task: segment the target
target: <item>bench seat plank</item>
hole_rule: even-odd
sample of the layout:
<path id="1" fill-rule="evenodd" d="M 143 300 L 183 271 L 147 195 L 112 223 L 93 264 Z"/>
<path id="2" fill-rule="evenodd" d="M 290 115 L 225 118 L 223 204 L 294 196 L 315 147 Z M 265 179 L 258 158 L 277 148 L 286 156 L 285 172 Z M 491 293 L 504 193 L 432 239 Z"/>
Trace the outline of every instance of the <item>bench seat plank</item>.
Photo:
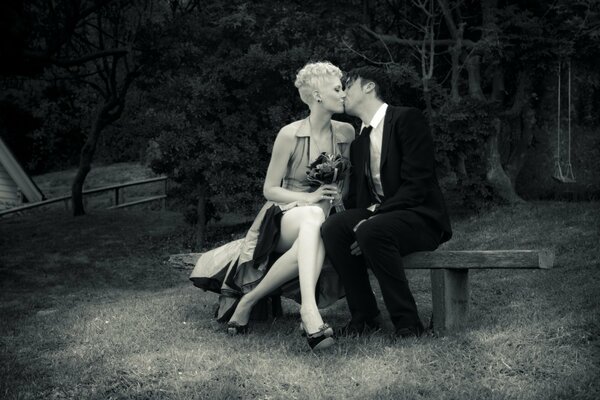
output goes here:
<path id="1" fill-rule="evenodd" d="M 515 269 L 548 269 L 553 267 L 554 261 L 554 253 L 550 250 L 483 250 L 463 251 L 439 250 L 431 252 L 415 252 L 403 258 L 404 266 L 405 269 L 496 269 L 500 268 Z"/>
<path id="2" fill-rule="evenodd" d="M 554 267 L 554 253 L 550 250 L 481 250 L 465 251 L 443 250 L 420 252 L 413 253 L 403 258 L 404 269 L 496 269 L 500 268 L 515 269 L 548 269 Z M 172 266 L 179 269 L 192 269 L 202 253 L 171 254 L 168 263 Z"/>

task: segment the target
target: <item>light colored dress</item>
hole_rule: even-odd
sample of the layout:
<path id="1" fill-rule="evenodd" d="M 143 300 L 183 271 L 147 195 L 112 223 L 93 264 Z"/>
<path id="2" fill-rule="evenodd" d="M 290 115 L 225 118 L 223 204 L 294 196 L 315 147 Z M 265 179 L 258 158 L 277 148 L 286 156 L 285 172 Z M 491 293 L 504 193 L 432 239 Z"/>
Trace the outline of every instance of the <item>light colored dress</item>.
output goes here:
<path id="1" fill-rule="evenodd" d="M 226 321 L 231 314 L 236 300 L 253 289 L 265 275 L 279 255 L 274 252 L 279 236 L 281 216 L 289 209 L 304 205 L 296 201 L 284 204 L 267 201 L 258 213 L 245 237 L 204 253 L 199 259 L 189 278 L 199 288 L 219 293 L 219 307 L 216 318 L 220 321 Z M 310 127 L 307 118 L 288 125 L 285 129 L 295 129 L 296 142 L 287 166 L 287 170 L 282 183 L 282 188 L 302 192 L 311 192 L 317 189 L 306 180 L 306 173 L 310 164 Z M 344 295 L 343 286 L 337 274 L 326 258 L 317 286 L 317 305 L 322 308 L 330 305 Z M 354 138 L 354 129 L 350 124 L 332 120 L 332 137 L 334 152 L 349 159 L 350 144 Z M 280 287 L 280 294 L 300 302 L 300 295 L 298 279 L 294 279 Z M 342 192 L 347 192 L 348 179 L 345 179 Z"/>

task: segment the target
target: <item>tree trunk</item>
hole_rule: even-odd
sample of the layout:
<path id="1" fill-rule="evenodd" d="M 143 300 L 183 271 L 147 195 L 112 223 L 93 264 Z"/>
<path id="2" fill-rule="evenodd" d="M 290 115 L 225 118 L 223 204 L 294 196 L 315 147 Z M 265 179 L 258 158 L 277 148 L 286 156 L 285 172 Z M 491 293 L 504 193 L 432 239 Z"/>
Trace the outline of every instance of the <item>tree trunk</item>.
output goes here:
<path id="1" fill-rule="evenodd" d="M 495 126 L 493 131 L 487 139 L 485 147 L 487 168 L 486 177 L 487 181 L 494 190 L 501 198 L 510 203 L 522 202 L 522 200 L 516 193 L 510 179 L 503 168 L 499 148 L 499 137 L 501 133 L 502 123 L 499 117 L 495 121 Z M 480 56 L 471 56 L 466 60 L 466 64 L 468 75 L 469 93 L 471 97 L 483 102 L 486 101 L 481 85 L 480 66 Z"/>
<path id="2" fill-rule="evenodd" d="M 108 123 L 106 115 L 108 106 L 104 105 L 103 106 L 98 113 L 93 123 L 89 134 L 81 151 L 80 156 L 79 168 L 73 182 L 72 187 L 73 216 L 78 216 L 85 215 L 84 203 L 82 194 L 84 182 L 90 170 L 97 143 L 101 132 Z"/>
<path id="3" fill-rule="evenodd" d="M 79 216 L 84 215 L 85 211 L 82 192 L 85 179 L 91 169 L 91 165 L 98 141 L 102 130 L 111 123 L 117 120 L 121 115 L 124 104 L 124 95 L 119 98 L 114 98 L 111 100 L 105 100 L 97 114 L 90 130 L 90 132 L 82 149 L 80 156 L 79 168 L 72 185 L 73 216 Z"/>
<path id="4" fill-rule="evenodd" d="M 495 121 L 495 127 L 492 133 L 486 141 L 486 158 L 488 170 L 486 174 L 487 181 L 501 198 L 510 203 L 524 202 L 517 194 L 514 189 L 514 179 L 512 181 L 502 165 L 499 147 L 499 141 L 502 131 L 502 120 L 498 117 Z M 498 41 L 498 30 L 495 19 L 495 11 L 498 7 L 498 0 L 485 0 L 481 2 L 482 14 L 482 24 L 484 29 L 484 33 L 482 39 L 490 43 Z M 498 102 L 502 101 L 504 94 L 504 73 L 500 66 L 494 66 L 493 84 L 491 96 L 491 101 Z M 477 79 L 479 86 L 473 87 L 469 84 L 472 95 L 479 97 L 481 89 L 481 83 L 479 63 L 479 57 L 477 57 L 472 64 L 470 61 L 467 65 L 469 73 L 469 83 L 471 83 L 471 79 Z"/>
<path id="5" fill-rule="evenodd" d="M 520 117 L 521 133 L 520 138 L 510 155 L 509 160 L 505 168 L 510 179 L 514 189 L 516 182 L 516 180 L 522 168 L 525 163 L 529 148 L 531 145 L 533 138 L 533 127 L 536 120 L 534 112 L 528 104 L 524 108 Z"/>
<path id="6" fill-rule="evenodd" d="M 513 135 L 513 140 L 516 144 L 511 150 L 505 169 L 512 183 L 515 188 L 516 179 L 521 169 L 524 164 L 528 149 L 533 139 L 533 126 L 535 123 L 535 113 L 530 106 L 531 88 L 531 83 L 527 71 L 521 71 L 518 76 L 517 83 L 517 87 L 512 106 L 505 114 L 508 119 L 516 119 L 517 123 L 519 127 Z"/>
<path id="7" fill-rule="evenodd" d="M 495 120 L 495 128 L 492 134 L 486 140 L 486 153 L 487 168 L 486 179 L 490 185 L 501 198 L 509 203 L 520 203 L 524 201 L 516 194 L 510 178 L 506 173 L 502 166 L 498 143 L 500 133 L 502 124 L 499 118 Z"/>
<path id="8" fill-rule="evenodd" d="M 515 192 L 513 183 L 502 166 L 501 157 L 499 149 L 499 140 L 502 130 L 502 122 L 500 118 L 495 119 L 495 128 L 486 141 L 486 159 L 487 167 L 486 178 L 488 183 L 501 198 L 510 203 L 524 202 Z M 466 66 L 468 73 L 469 95 L 474 98 L 485 103 L 486 99 L 481 86 L 480 63 L 480 56 L 471 56 L 466 61 Z"/>
<path id="9" fill-rule="evenodd" d="M 469 95 L 473 98 L 481 101 L 485 101 L 486 99 L 481 86 L 480 61 L 480 56 L 474 55 L 467 58 L 465 63 L 468 74 L 468 81 Z"/>
<path id="10" fill-rule="evenodd" d="M 498 63 L 494 67 L 492 89 L 491 100 L 496 103 L 501 104 L 504 100 L 505 94 L 504 71 L 502 67 Z"/>
<path id="11" fill-rule="evenodd" d="M 83 201 L 83 193 L 82 195 L 84 181 L 91 169 L 91 161 L 93 152 L 89 152 L 86 148 L 87 142 L 81 152 L 80 159 L 79 168 L 72 184 L 72 194 L 73 216 L 79 216 L 84 215 L 85 211 Z"/>
<path id="12" fill-rule="evenodd" d="M 460 59 L 460 55 L 463 49 L 458 45 L 453 46 L 449 49 L 451 56 L 452 67 L 451 82 L 451 92 L 450 96 L 451 102 L 455 104 L 459 103 L 460 99 L 459 85 L 460 71 L 460 64 L 459 66 Z"/>
<path id="13" fill-rule="evenodd" d="M 204 185 L 202 185 L 200 189 L 200 193 L 198 198 L 197 207 L 197 213 L 198 217 L 197 222 L 195 236 L 195 240 L 193 244 L 194 248 L 193 251 L 201 250 L 204 245 L 206 234 L 206 225 L 207 221 L 206 216 L 206 195 Z"/>

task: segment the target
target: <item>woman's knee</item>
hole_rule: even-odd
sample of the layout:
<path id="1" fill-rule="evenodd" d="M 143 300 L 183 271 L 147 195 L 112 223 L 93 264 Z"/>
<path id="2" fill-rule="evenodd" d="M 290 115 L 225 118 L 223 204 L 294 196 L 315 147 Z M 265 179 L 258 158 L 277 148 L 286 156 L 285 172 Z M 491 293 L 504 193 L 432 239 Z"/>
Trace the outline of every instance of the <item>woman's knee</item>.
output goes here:
<path id="1" fill-rule="evenodd" d="M 313 228 L 318 230 L 325 219 L 324 214 L 321 208 L 317 206 L 306 206 L 295 208 L 287 212 L 284 215 L 281 222 L 281 236 L 286 238 L 288 242 L 295 240 L 301 230 L 305 228 Z"/>
<path id="2" fill-rule="evenodd" d="M 302 224 L 309 224 L 314 225 L 316 224 L 320 226 L 325 220 L 325 216 L 324 212 L 322 208 L 318 206 L 304 206 L 299 208 L 300 212 L 300 216 Z"/>

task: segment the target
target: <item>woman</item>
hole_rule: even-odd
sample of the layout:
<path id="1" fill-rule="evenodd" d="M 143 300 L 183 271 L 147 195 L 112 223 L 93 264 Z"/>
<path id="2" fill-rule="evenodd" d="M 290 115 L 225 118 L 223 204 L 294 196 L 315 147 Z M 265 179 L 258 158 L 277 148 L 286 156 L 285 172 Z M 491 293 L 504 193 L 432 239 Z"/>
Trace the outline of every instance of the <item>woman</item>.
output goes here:
<path id="1" fill-rule="evenodd" d="M 306 179 L 308 167 L 321 153 L 340 155 L 348 158 L 350 145 L 355 136 L 354 128 L 349 124 L 331 120 L 333 113 L 343 113 L 345 93 L 341 81 L 342 73 L 339 68 L 328 62 L 307 63 L 298 73 L 295 82 L 301 99 L 309 108 L 310 114 L 307 118 L 291 123 L 280 130 L 275 141 L 263 188 L 263 193 L 268 202 L 262 208 L 245 238 L 230 246 L 230 250 L 221 249 L 221 254 L 235 254 L 215 262 L 219 255 L 205 255 L 199 260 L 196 269 L 202 269 L 204 264 L 228 262 L 228 269 L 217 291 L 214 284 L 221 281 L 218 272 L 213 274 L 211 282 L 206 273 L 200 275 L 201 279 L 194 280 L 194 272 L 191 278 L 198 287 L 221 292 L 219 319 L 224 320 L 229 317 L 228 332 L 234 334 L 247 332 L 251 309 L 259 300 L 280 288 L 286 296 L 286 286 L 298 276 L 300 291 L 300 314 L 309 345 L 313 349 L 320 349 L 331 346 L 334 342 L 332 329 L 324 323 L 318 309 L 317 296 L 321 306 L 338 298 L 341 286 L 330 282 L 336 278 L 329 274 L 329 283 L 324 275 L 317 286 L 325 259 L 325 253 L 319 227 L 329 214 L 332 202 L 339 192 L 335 184 L 323 185 L 315 189 Z M 338 294 L 325 293 L 329 290 Z M 269 266 L 278 255 L 277 260 Z"/>

